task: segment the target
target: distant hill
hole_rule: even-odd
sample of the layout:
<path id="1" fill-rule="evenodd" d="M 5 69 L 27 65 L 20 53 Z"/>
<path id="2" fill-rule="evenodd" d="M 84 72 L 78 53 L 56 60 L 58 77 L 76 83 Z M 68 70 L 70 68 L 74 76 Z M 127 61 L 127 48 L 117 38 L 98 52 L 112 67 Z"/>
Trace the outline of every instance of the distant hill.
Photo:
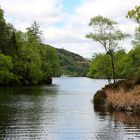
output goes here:
<path id="1" fill-rule="evenodd" d="M 87 59 L 86 59 L 79 55 L 68 51 L 63 49 L 56 49 L 57 51 L 58 56 L 60 60 L 61 70 L 61 75 L 76 76 L 86 76 L 87 72 L 89 71 L 89 67 L 90 61 Z"/>

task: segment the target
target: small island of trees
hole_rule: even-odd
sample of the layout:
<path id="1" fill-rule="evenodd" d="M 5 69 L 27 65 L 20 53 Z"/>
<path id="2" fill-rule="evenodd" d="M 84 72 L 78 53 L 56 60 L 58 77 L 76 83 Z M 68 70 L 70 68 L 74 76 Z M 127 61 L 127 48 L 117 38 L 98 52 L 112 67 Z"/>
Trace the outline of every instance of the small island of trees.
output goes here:
<path id="1" fill-rule="evenodd" d="M 127 37 L 129 37 L 129 35 L 121 32 L 121 31 L 116 28 L 117 23 L 114 21 L 105 17 L 99 16 L 92 18 L 89 24 L 89 25 L 93 27 L 94 31 L 94 32 L 87 35 L 86 37 L 92 39 L 100 44 L 104 47 L 106 53 L 102 53 L 96 54 L 93 57 L 89 72 L 88 72 L 87 76 L 93 78 L 108 79 L 109 85 L 106 85 L 103 89 L 99 91 L 95 94 L 94 99 L 95 108 L 103 108 L 107 110 L 131 111 L 135 113 L 140 113 L 140 58 L 140 6 L 136 6 L 133 10 L 129 11 L 127 17 L 138 23 L 138 27 L 136 28 L 135 33 L 134 39 L 132 42 L 133 48 L 128 52 L 126 52 L 123 48 L 119 48 L 118 45 L 119 41 L 126 38 Z M 117 79 L 125 79 L 123 80 L 118 80 L 117 82 Z M 112 81 L 111 79 L 113 79 L 113 83 Z"/>

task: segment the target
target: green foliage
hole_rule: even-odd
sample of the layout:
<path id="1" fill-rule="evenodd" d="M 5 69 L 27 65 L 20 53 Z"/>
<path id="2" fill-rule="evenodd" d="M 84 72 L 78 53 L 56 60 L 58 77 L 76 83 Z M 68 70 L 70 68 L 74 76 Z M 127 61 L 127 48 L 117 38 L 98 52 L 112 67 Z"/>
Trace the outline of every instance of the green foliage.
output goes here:
<path id="1" fill-rule="evenodd" d="M 3 55 L 5 54 L 0 53 L 0 85 L 6 85 L 10 83 L 11 81 L 18 82 L 18 80 L 16 76 L 12 73 L 12 70 L 13 66 L 11 57 L 7 56 Z"/>
<path id="2" fill-rule="evenodd" d="M 128 60 L 125 60 L 129 58 L 128 57 L 124 49 L 120 50 L 115 53 L 115 62 L 116 76 L 118 78 L 125 78 L 126 76 L 126 72 L 125 68 L 126 62 Z"/>
<path id="3" fill-rule="evenodd" d="M 39 50 L 37 45 L 33 42 L 34 43 L 25 42 L 22 47 L 21 50 L 21 54 L 20 52 L 19 58 L 16 62 L 15 60 L 14 69 L 14 73 L 19 76 L 22 83 L 25 84 L 27 83 L 32 84 L 32 83 L 35 84 L 39 83 L 42 79 L 42 74 L 43 76 L 41 69 L 41 60 Z"/>
<path id="4" fill-rule="evenodd" d="M 117 22 L 114 21 L 105 17 L 99 16 L 95 16 L 97 17 L 91 18 L 89 25 L 92 26 L 93 30 L 93 32 L 87 35 L 86 36 L 86 37 L 98 42 L 99 43 L 103 46 L 107 53 L 109 54 L 115 51 L 118 46 L 118 42 L 123 39 L 127 36 L 128 36 L 128 35 L 121 32 L 117 27 Z"/>
<path id="5" fill-rule="evenodd" d="M 139 77 L 140 73 L 140 46 L 136 46 L 138 47 L 135 47 L 127 53 L 123 50 L 116 51 L 114 55 L 115 61 L 114 65 L 115 65 L 116 78 L 122 78 L 135 77 Z M 90 72 L 89 70 L 88 76 L 94 78 L 105 78 L 110 79 L 108 78 L 113 78 L 112 74 L 111 73 L 111 64 L 109 63 L 109 59 L 107 54 L 96 54 L 93 59 L 90 68 Z M 108 73 L 110 77 L 107 76 Z"/>
<path id="6" fill-rule="evenodd" d="M 14 25 L 12 25 L 8 23 L 7 24 L 4 18 L 4 13 L 2 9 L 0 9 L 0 50 L 3 54 L 11 56 L 12 54 L 13 56 L 15 52 L 14 51 L 14 47 L 17 46 L 13 43 L 15 43 L 14 40 L 14 30 L 15 30 L 13 26 Z"/>
<path id="7" fill-rule="evenodd" d="M 86 76 L 87 73 L 89 69 L 89 64 L 90 62 L 84 58 L 78 55 L 71 52 L 67 51 L 63 49 L 57 49 L 57 51 L 60 61 L 61 71 L 61 75 L 77 76 Z"/>
<path id="8" fill-rule="evenodd" d="M 32 25 L 30 26 L 32 27 L 29 27 L 25 30 L 27 30 L 27 34 L 28 40 L 29 42 L 36 41 L 39 43 L 43 42 L 42 41 L 42 30 L 41 32 L 40 27 L 38 23 L 34 21 Z"/>
<path id="9" fill-rule="evenodd" d="M 93 60 L 90 67 L 90 72 L 89 70 L 88 76 L 94 78 L 100 78 L 98 77 L 106 79 L 111 79 L 112 77 L 112 72 L 111 68 L 110 57 L 108 55 L 104 54 L 95 54 L 97 55 L 93 56 Z"/>
<path id="10" fill-rule="evenodd" d="M 56 76 L 60 75 L 60 70 L 59 59 L 56 51 L 55 48 L 52 47 L 48 45 L 44 45 L 41 49 L 40 52 L 41 50 L 42 64 L 42 69 L 45 75 L 43 76 L 48 77 Z"/>
<path id="11" fill-rule="evenodd" d="M 134 37 L 135 37 L 133 41 L 132 42 L 133 45 L 136 46 L 140 46 L 140 26 L 135 29 L 135 33 Z"/>
<path id="12" fill-rule="evenodd" d="M 135 33 L 135 38 L 132 43 L 133 43 L 134 46 L 140 45 L 140 9 L 140 5 L 138 6 L 135 7 L 135 8 L 130 11 L 128 11 L 127 18 L 129 18 L 133 20 L 134 21 L 139 24 L 139 26 L 136 28 Z"/>
<path id="13" fill-rule="evenodd" d="M 16 31 L 12 25 L 5 22 L 5 20 L 3 16 L 3 11 L 4 10 L 0 9 L 0 52 L 1 50 L 0 57 L 0 85 L 9 85 L 24 84 L 28 85 L 44 83 L 51 83 L 51 77 L 56 75 L 59 71 L 59 62 L 57 54 L 54 48 L 47 46 L 43 45 L 42 42 L 42 33 L 40 30 L 39 25 L 35 22 L 31 25 L 32 26 L 26 29 L 28 30 L 24 33 L 20 31 Z"/>
<path id="14" fill-rule="evenodd" d="M 9 26 L 7 25 L 3 16 L 4 13 L 2 9 L 0 9 L 0 50 L 1 52 L 6 54 L 7 50 L 7 48 L 9 44 L 10 38 L 9 40 L 10 36 L 10 32 L 9 34 L 10 30 L 8 30 L 9 28 Z"/>
<path id="15" fill-rule="evenodd" d="M 131 68 L 131 73 L 132 71 L 131 75 L 133 76 L 137 76 L 140 75 L 140 46 L 135 46 L 137 47 L 133 47 L 135 48 L 131 50 L 128 55 L 129 55 L 129 64 Z"/>
<path id="16" fill-rule="evenodd" d="M 115 85 L 116 77 L 115 62 L 114 53 L 118 47 L 118 42 L 122 40 L 128 36 L 128 34 L 125 34 L 120 31 L 117 27 L 117 22 L 114 21 L 108 18 L 100 16 L 95 16 L 97 17 L 91 18 L 89 25 L 93 27 L 93 32 L 85 36 L 88 38 L 92 39 L 92 40 L 97 42 L 101 44 L 101 45 L 105 50 L 107 55 L 111 56 L 110 57 L 111 64 L 112 70 L 113 80 Z"/>
<path id="17" fill-rule="evenodd" d="M 45 46 L 43 45 L 39 45 L 38 43 L 34 42 L 24 42 L 24 44 L 22 44 L 20 51 L 18 55 L 18 60 L 15 61 L 14 66 L 14 70 L 13 70 L 16 75 L 18 75 L 19 78 L 23 85 L 24 84 L 37 84 L 45 82 L 47 82 L 47 79 L 53 76 L 55 76 L 55 74 L 59 72 L 59 63 L 57 55 L 54 48 Z"/>
<path id="18" fill-rule="evenodd" d="M 129 11 L 128 12 L 127 18 L 129 18 L 140 24 L 140 5 L 138 6 L 136 6 L 133 10 Z"/>

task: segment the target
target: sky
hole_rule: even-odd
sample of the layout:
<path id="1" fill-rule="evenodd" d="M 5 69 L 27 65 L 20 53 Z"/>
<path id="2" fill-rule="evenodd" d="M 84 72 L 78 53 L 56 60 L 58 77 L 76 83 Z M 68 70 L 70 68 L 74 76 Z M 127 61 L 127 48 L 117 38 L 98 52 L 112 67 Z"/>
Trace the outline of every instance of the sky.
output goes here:
<path id="1" fill-rule="evenodd" d="M 140 5 L 140 0 L 0 0 L 0 4 L 1 8 L 5 11 L 5 17 L 6 21 L 11 23 L 19 30 L 25 31 L 28 26 L 29 28 L 34 21 L 38 22 L 44 34 L 44 43 L 51 45 L 57 48 L 62 48 L 76 53 L 81 55 L 86 58 L 91 58 L 95 52 L 96 53 L 104 52 L 104 49 L 97 43 L 84 37 L 88 34 L 92 30 L 88 25 L 90 18 L 99 15 L 105 16 L 114 20 L 119 23 L 119 28 L 124 32 L 133 35 L 137 24 L 130 20 L 126 18 L 127 12 L 132 9 L 137 5 Z M 125 40 L 119 45 L 128 51 L 132 48 L 131 42 L 132 38 Z"/>

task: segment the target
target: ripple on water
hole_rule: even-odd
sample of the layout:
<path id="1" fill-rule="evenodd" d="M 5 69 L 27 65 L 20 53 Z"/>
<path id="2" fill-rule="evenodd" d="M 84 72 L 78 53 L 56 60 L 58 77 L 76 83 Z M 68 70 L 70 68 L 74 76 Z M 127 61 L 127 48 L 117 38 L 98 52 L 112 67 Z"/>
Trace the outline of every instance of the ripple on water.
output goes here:
<path id="1" fill-rule="evenodd" d="M 29 139 L 38 140 L 125 140 L 129 139 L 140 140 L 140 124 L 139 117 L 125 114 L 121 113 L 116 113 L 110 114 L 106 112 L 99 112 L 94 111 L 91 101 L 95 92 L 106 84 L 106 80 L 96 80 L 85 78 L 54 78 L 54 85 L 50 86 L 18 88 L 19 89 L 11 88 L 0 88 L 0 139 L 5 140 L 31 140 Z"/>

